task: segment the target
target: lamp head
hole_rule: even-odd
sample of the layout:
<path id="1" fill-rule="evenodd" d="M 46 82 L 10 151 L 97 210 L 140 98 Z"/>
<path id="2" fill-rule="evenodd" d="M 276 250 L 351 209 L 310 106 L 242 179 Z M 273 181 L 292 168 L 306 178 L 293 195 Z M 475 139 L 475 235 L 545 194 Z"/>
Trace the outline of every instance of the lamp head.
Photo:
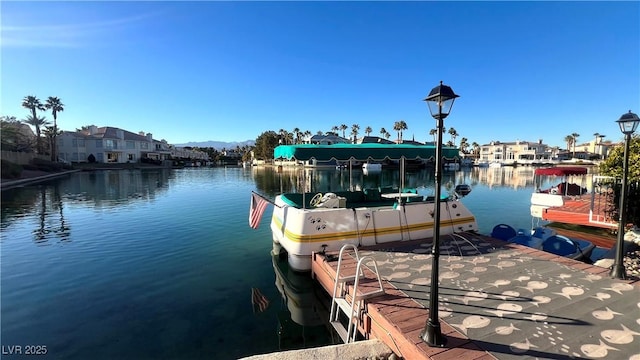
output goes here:
<path id="1" fill-rule="evenodd" d="M 455 100 L 459 96 L 455 94 L 451 87 L 444 85 L 441 80 L 439 85 L 433 88 L 429 94 L 424 100 L 428 105 L 432 116 L 436 119 L 442 119 L 446 118 L 449 114 Z"/>
<path id="2" fill-rule="evenodd" d="M 622 115 L 619 120 L 615 121 L 618 123 L 623 134 L 628 135 L 633 134 L 636 130 L 640 122 L 640 118 L 634 113 L 629 110 L 629 112 Z"/>

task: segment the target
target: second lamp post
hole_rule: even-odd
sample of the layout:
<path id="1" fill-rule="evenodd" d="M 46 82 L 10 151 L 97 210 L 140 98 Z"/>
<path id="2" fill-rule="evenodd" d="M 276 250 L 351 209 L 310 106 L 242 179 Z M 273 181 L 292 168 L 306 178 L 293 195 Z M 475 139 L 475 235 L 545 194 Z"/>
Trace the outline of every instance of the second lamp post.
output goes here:
<path id="1" fill-rule="evenodd" d="M 624 265 L 624 234 L 626 223 L 626 195 L 628 187 L 628 174 L 629 150 L 631 140 L 631 136 L 637 128 L 640 122 L 640 118 L 635 114 L 630 111 L 627 113 L 623 114 L 617 122 L 620 126 L 621 131 L 625 136 L 625 145 L 623 163 L 623 175 L 622 179 L 620 200 L 619 207 L 619 217 L 616 250 L 614 261 L 610 274 L 613 278 L 622 279 L 626 279 L 627 277 Z"/>

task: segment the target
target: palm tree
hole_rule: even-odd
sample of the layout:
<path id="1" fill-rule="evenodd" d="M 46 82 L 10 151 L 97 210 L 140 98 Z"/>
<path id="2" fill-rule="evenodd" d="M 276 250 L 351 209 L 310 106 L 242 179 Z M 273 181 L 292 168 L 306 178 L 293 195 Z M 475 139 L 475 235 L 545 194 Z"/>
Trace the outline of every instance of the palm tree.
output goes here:
<path id="1" fill-rule="evenodd" d="M 57 132 L 57 113 L 64 111 L 64 105 L 58 97 L 48 97 L 46 101 L 45 108 L 51 110 L 53 118 L 53 127 L 56 131 L 53 132 L 53 136 L 51 139 L 51 161 L 57 161 L 57 157 L 56 138 L 58 134 Z"/>
<path id="2" fill-rule="evenodd" d="M 386 135 L 387 131 L 384 127 L 382 127 L 379 132 L 383 138 Z"/>
<path id="3" fill-rule="evenodd" d="M 564 140 L 567 145 L 567 151 L 570 151 L 571 149 L 571 145 L 572 145 L 574 140 L 572 136 L 570 135 L 566 135 L 568 136 L 565 136 Z"/>
<path id="4" fill-rule="evenodd" d="M 365 133 L 368 137 L 370 135 L 373 130 L 372 129 L 370 126 L 367 126 L 365 129 Z"/>
<path id="5" fill-rule="evenodd" d="M 433 136 L 433 141 L 435 144 L 436 140 L 437 129 L 432 129 L 429 131 L 429 135 Z"/>
<path id="6" fill-rule="evenodd" d="M 281 145 L 285 145 L 288 143 L 286 143 L 288 131 L 285 131 L 287 130 L 281 128 L 278 132 L 279 137 L 279 141 Z"/>
<path id="7" fill-rule="evenodd" d="M 457 136 L 459 135 L 456 130 L 452 127 L 450 129 L 449 127 L 448 134 L 452 135 L 451 136 L 451 140 L 455 147 L 455 141 Z"/>
<path id="8" fill-rule="evenodd" d="M 471 145 L 473 150 L 474 155 L 478 155 L 480 151 L 480 146 L 477 142 L 473 142 Z"/>
<path id="9" fill-rule="evenodd" d="M 353 135 L 354 139 L 354 143 L 357 138 L 357 136 L 359 132 L 360 126 L 358 124 L 353 124 L 352 126 L 351 135 Z"/>
<path id="10" fill-rule="evenodd" d="M 45 126 L 43 131 L 43 134 L 48 141 L 49 148 L 53 158 L 53 154 L 55 151 L 55 140 L 56 136 L 62 134 L 62 131 L 58 130 L 57 125 L 52 125 L 54 126 Z M 56 161 L 58 159 L 54 160 L 52 157 L 52 161 Z"/>
<path id="11" fill-rule="evenodd" d="M 338 134 L 339 126 L 333 126 L 331 129 L 331 131 L 337 135 Z"/>
<path id="12" fill-rule="evenodd" d="M 301 135 L 300 129 L 297 127 L 293 129 L 293 133 L 295 136 L 295 144 L 298 144 L 300 139 Z"/>
<path id="13" fill-rule="evenodd" d="M 304 133 L 304 135 L 307 141 L 310 141 L 310 139 L 312 135 L 311 131 L 307 130 Z"/>
<path id="14" fill-rule="evenodd" d="M 571 135 L 573 139 L 573 156 L 575 159 L 575 146 L 577 142 L 577 139 L 580 135 L 576 133 L 572 133 Z"/>
<path id="15" fill-rule="evenodd" d="M 461 140 L 459 147 L 460 149 L 463 153 L 467 153 L 467 148 L 469 147 L 468 140 L 466 137 L 463 137 Z"/>
<path id="16" fill-rule="evenodd" d="M 22 103 L 22 107 L 29 109 L 31 112 L 31 114 L 34 118 L 37 117 L 37 110 L 41 110 L 42 111 L 46 110 L 46 108 L 37 97 L 30 95 L 24 98 Z"/>
<path id="17" fill-rule="evenodd" d="M 37 153 L 40 154 L 42 153 L 41 148 L 41 127 L 49 124 L 45 117 L 34 117 L 30 114 L 23 122 L 30 125 L 34 126 L 36 133 L 36 145 Z"/>
<path id="18" fill-rule="evenodd" d="M 345 135 L 345 130 L 349 127 L 345 124 L 341 124 L 339 127 L 340 130 L 342 130 L 342 136 L 344 139 Z"/>
<path id="19" fill-rule="evenodd" d="M 393 126 L 394 131 L 397 131 L 398 135 L 398 142 L 402 142 L 402 133 L 403 131 L 408 129 L 406 122 L 402 120 L 401 120 L 394 123 L 394 128 Z"/>
<path id="20" fill-rule="evenodd" d="M 36 96 L 29 95 L 24 98 L 22 103 L 22 107 L 29 109 L 31 112 L 31 118 L 36 126 L 37 143 L 36 147 L 37 153 L 41 153 L 40 144 L 40 127 L 39 129 L 40 124 L 34 119 L 37 119 L 37 110 L 43 111 L 47 109 Z"/>
<path id="21" fill-rule="evenodd" d="M 387 131 L 385 129 L 384 137 L 388 140 L 390 138 L 391 134 Z"/>

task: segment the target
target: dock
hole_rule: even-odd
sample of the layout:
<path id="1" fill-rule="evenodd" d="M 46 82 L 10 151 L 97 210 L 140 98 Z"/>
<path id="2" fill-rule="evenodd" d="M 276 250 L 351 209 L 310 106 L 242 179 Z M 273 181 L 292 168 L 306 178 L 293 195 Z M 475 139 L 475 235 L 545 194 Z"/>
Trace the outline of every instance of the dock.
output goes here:
<path id="1" fill-rule="evenodd" d="M 431 270 L 431 240 L 426 240 L 383 245 L 359 250 L 361 256 L 374 258 L 383 281 L 385 294 L 366 300 L 362 317 L 358 321 L 358 330 L 362 339 L 378 339 L 387 345 L 397 356 L 407 359 L 518 359 L 522 357 L 563 359 L 590 358 L 623 359 L 640 359 L 640 284 L 637 279 L 625 281 L 610 279 L 609 270 L 515 244 L 511 244 L 474 233 L 442 236 L 439 275 L 439 315 L 442 332 L 448 341 L 444 347 L 430 347 L 420 338 L 428 317 Z M 337 253 L 313 254 L 312 275 L 331 296 L 336 275 Z M 365 292 L 367 286 L 377 286 L 369 263 L 359 290 Z M 352 255 L 343 258 L 343 271 L 354 273 L 357 261 Z"/>
<path id="2" fill-rule="evenodd" d="M 611 229 L 616 229 L 618 225 L 617 220 L 613 218 L 613 209 L 609 204 L 609 200 L 606 194 L 590 194 L 582 196 L 565 197 L 563 206 L 551 207 L 543 210 L 542 219 L 547 221 Z"/>

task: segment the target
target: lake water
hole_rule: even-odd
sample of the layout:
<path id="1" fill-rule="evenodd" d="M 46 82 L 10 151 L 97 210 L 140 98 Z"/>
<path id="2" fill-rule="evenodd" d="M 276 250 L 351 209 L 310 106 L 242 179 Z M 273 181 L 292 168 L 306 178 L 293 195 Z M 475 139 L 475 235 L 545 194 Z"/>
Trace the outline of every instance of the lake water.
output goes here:
<path id="1" fill-rule="evenodd" d="M 304 276 L 288 273 L 285 265 L 271 257 L 270 208 L 266 211 L 258 230 L 248 227 L 248 212 L 251 190 L 272 198 L 278 193 L 303 187 L 324 191 L 385 185 L 400 185 L 401 179 L 395 170 L 364 177 L 361 171 L 313 170 L 285 169 L 279 173 L 270 167 L 250 168 L 196 168 L 182 169 L 82 172 L 49 182 L 2 192 L 0 256 L 1 276 L 1 342 L 5 355 L 10 346 L 45 345 L 48 358 L 83 359 L 159 359 L 232 359 L 257 354 L 340 342 L 325 328 L 324 319 L 302 310 L 320 311 L 316 291 Z M 463 201 L 477 217 L 481 233 L 487 234 L 496 223 L 506 223 L 518 228 L 531 228 L 529 201 L 533 186 L 533 168 L 475 168 L 443 174 L 445 190 L 466 182 L 474 189 Z M 404 186 L 417 188 L 420 193 L 433 194 L 433 173 L 427 169 L 407 174 Z M 259 289 L 270 302 L 265 312 L 253 312 L 251 288 Z"/>

